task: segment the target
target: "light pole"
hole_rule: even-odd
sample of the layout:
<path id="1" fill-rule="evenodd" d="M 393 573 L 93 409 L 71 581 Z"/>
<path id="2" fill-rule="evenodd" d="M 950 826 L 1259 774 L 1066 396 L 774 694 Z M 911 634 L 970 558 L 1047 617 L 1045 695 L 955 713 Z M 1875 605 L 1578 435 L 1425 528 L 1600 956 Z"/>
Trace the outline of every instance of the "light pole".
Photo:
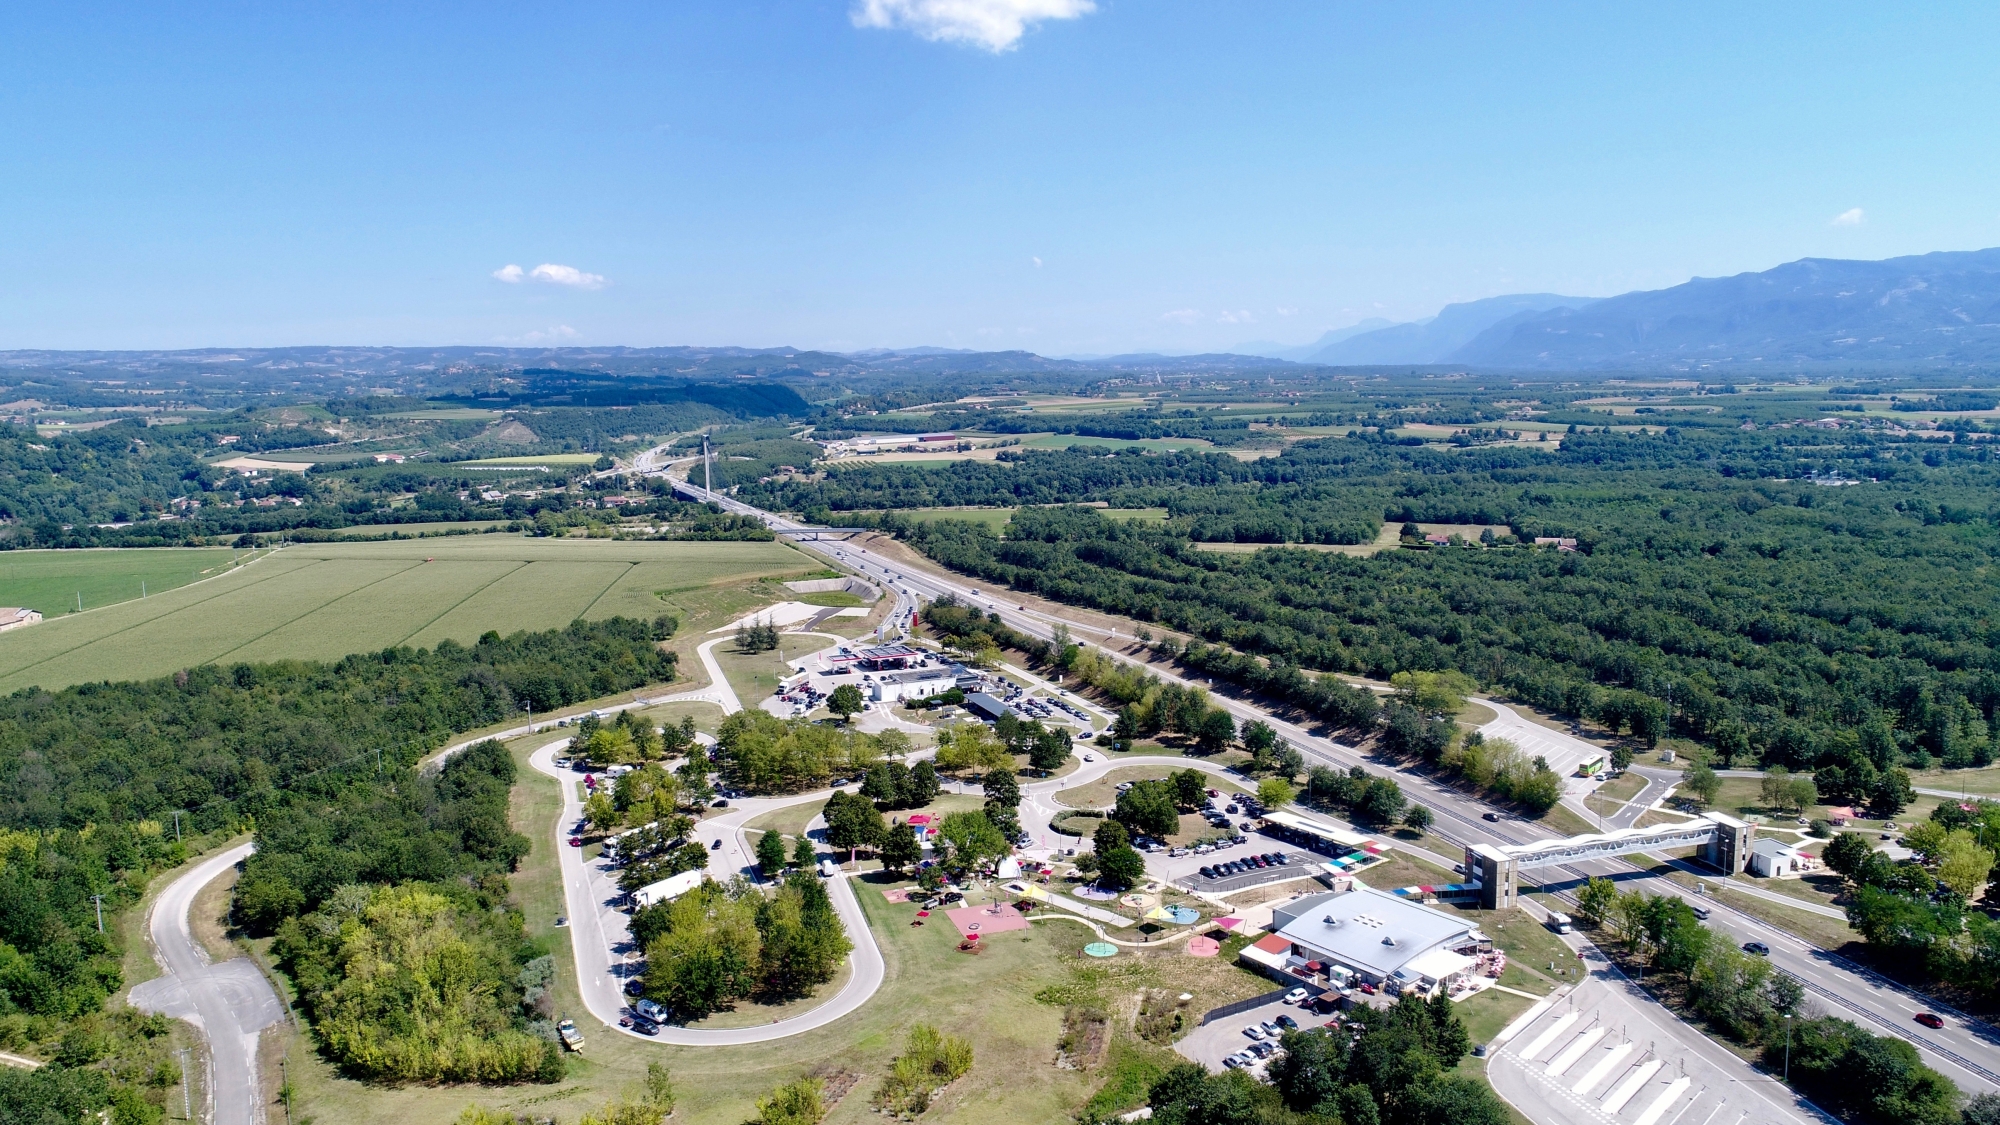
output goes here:
<path id="1" fill-rule="evenodd" d="M 1785 1016 L 1786 1040 L 1786 1050 L 1784 1068 L 1784 1080 L 1789 1084 L 1789 1057 L 1791 1046 L 1792 1015 L 1786 1012 Z"/>

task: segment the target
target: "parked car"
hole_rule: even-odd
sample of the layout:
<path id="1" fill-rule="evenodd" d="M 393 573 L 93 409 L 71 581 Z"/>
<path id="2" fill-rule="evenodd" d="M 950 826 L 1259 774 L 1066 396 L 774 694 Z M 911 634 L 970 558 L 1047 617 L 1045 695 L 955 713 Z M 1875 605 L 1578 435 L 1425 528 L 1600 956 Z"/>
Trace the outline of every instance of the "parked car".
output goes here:
<path id="1" fill-rule="evenodd" d="M 649 1020 L 662 1021 L 666 1019 L 668 1014 L 664 1008 L 650 999 L 641 999 L 633 1006 L 637 1014 Z"/>
<path id="2" fill-rule="evenodd" d="M 1204 866 L 1199 869 L 1198 873 L 1201 877 L 1212 879 L 1216 876 L 1213 866 Z"/>
<path id="3" fill-rule="evenodd" d="M 641 1017 L 635 1017 L 632 1023 L 633 1030 L 642 1035 L 649 1036 L 656 1036 L 659 1032 L 659 1024 L 655 1021 Z"/>
<path id="4" fill-rule="evenodd" d="M 1275 1039 L 1281 1035 L 1283 1029 L 1274 1021 L 1268 1020 L 1263 1022 L 1260 1026 L 1264 1033 L 1265 1037 Z"/>
<path id="5" fill-rule="evenodd" d="M 1232 1054 L 1227 1056 L 1223 1060 L 1223 1064 L 1226 1069 L 1234 1069 L 1239 1068 L 1245 1065 L 1239 1054 Z"/>
<path id="6" fill-rule="evenodd" d="M 572 836 L 569 840 L 569 846 L 579 848 L 583 846 L 583 842 L 580 837 Z"/>
<path id="7" fill-rule="evenodd" d="M 1262 1040 L 1265 1034 L 1261 1027 L 1253 1024 L 1244 1028 L 1242 1033 L 1254 1040 Z"/>
<path id="8" fill-rule="evenodd" d="M 1282 1028 L 1286 1030 L 1297 1030 L 1299 1026 L 1298 1022 L 1294 1018 L 1288 1014 L 1282 1014 L 1276 1018 L 1275 1022 Z"/>
<path id="9" fill-rule="evenodd" d="M 1297 1004 L 1307 999 L 1309 994 L 1307 990 L 1303 988 L 1295 988 L 1287 992 L 1282 1001 L 1287 1004 Z"/>
<path id="10" fill-rule="evenodd" d="M 1942 1018 L 1933 1013 L 1927 1012 L 1920 1012 L 1914 1018 L 1916 1022 L 1928 1028 L 1935 1029 L 1942 1029 L 1944 1025 Z"/>
<path id="11" fill-rule="evenodd" d="M 565 1018 L 558 1023 L 557 1028 L 559 1039 L 568 1050 L 580 1053 L 583 1047 L 584 1041 L 582 1034 L 576 1027 L 573 1020 Z"/>
<path id="12" fill-rule="evenodd" d="M 1267 1040 L 1256 1044 L 1252 1049 L 1255 1056 L 1261 1059 L 1266 1059 L 1272 1056 L 1278 1048 L 1275 1044 Z"/>

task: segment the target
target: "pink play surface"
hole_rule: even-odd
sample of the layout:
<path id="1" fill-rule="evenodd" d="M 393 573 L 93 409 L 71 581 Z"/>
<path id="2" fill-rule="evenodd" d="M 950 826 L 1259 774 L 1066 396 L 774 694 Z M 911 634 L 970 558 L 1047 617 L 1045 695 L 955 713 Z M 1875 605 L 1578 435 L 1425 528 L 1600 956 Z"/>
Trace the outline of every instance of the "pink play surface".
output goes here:
<path id="1" fill-rule="evenodd" d="M 1201 957 L 1214 957 L 1219 953 L 1220 943 L 1210 938 L 1197 936 L 1189 939 L 1187 944 L 1186 951 L 1190 956 Z"/>
<path id="2" fill-rule="evenodd" d="M 1008 931 L 1029 929 L 1029 923 L 1021 913 L 1006 905 L 994 905 L 963 908 L 947 912 L 951 921 L 963 935 L 969 937 L 975 934 L 984 936 Z"/>

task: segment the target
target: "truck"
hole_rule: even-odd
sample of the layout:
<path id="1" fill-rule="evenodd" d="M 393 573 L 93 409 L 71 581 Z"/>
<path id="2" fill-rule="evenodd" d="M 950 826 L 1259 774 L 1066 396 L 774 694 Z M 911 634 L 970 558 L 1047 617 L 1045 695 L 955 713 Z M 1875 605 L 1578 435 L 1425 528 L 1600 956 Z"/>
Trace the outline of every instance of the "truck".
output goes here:
<path id="1" fill-rule="evenodd" d="M 1564 913 L 1551 911 L 1547 921 L 1547 926 L 1557 934 L 1568 934 L 1573 932 L 1573 923 L 1571 917 Z"/>
<path id="2" fill-rule="evenodd" d="M 839 873 L 838 865 L 831 859 L 821 859 L 818 868 L 820 876 L 824 878 L 833 878 Z"/>
<path id="3" fill-rule="evenodd" d="M 565 1018 L 558 1023 L 557 1029 L 558 1035 L 563 1045 L 570 1051 L 581 1053 L 584 1041 L 581 1033 L 577 1028 L 572 1020 Z"/>

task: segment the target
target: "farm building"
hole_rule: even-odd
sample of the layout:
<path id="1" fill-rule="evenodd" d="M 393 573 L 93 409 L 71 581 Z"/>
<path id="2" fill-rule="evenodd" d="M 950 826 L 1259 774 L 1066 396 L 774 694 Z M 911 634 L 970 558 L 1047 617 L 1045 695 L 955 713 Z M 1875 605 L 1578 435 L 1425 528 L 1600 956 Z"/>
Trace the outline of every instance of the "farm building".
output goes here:
<path id="1" fill-rule="evenodd" d="M 0 607 L 0 631 L 31 625 L 43 621 L 43 616 L 40 612 L 20 607 Z"/>

